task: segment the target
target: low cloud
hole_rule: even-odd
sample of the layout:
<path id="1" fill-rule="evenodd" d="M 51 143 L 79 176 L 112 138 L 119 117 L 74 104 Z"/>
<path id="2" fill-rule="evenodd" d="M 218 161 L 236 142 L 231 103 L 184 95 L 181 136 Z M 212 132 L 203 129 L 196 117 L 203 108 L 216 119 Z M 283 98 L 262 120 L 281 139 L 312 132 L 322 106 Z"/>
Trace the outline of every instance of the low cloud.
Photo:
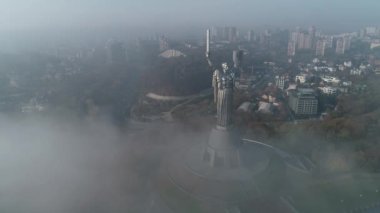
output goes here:
<path id="1" fill-rule="evenodd" d="M 0 187 L 0 212 L 34 213 L 50 213 L 119 212 L 147 212 L 145 203 L 149 201 L 152 190 L 151 183 L 160 164 L 163 154 L 168 152 L 169 138 L 177 138 L 168 130 L 174 128 L 159 124 L 150 124 L 142 129 L 130 130 L 122 130 L 105 121 L 83 121 L 58 118 L 50 119 L 38 117 L 21 118 L 12 118 L 2 116 L 0 120 L 0 168 L 1 172 Z"/>

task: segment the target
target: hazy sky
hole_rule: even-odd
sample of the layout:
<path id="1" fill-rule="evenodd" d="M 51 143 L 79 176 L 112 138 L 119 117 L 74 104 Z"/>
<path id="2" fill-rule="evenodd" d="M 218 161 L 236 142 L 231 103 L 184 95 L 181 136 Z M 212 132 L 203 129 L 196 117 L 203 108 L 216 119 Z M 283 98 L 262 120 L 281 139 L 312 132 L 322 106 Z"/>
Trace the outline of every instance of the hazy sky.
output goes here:
<path id="1" fill-rule="evenodd" d="M 376 24 L 380 18 L 379 7 L 380 9 L 380 0 L 250 0 L 0 0 L 0 29 L 20 29 L 70 26 L 71 27 L 100 27 L 106 25 L 115 25 L 142 26 L 146 27 L 155 26 L 167 26 L 174 25 L 178 26 L 195 25 L 207 26 L 212 24 L 219 25 L 258 26 L 262 25 L 287 26 L 316 24 L 317 26 L 326 25 L 346 28 L 351 25 L 358 26 L 369 24 Z"/>

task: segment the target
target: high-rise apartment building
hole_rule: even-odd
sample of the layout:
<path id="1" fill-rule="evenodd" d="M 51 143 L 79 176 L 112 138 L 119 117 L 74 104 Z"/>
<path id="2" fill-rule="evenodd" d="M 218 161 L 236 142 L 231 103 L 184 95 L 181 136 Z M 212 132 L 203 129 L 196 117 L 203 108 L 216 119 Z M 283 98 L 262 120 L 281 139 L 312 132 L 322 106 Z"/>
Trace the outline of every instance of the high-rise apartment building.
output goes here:
<path id="1" fill-rule="evenodd" d="M 344 54 L 345 52 L 344 42 L 343 38 L 338 38 L 336 42 L 336 54 Z"/>
<path id="2" fill-rule="evenodd" d="M 288 56 L 295 56 L 296 52 L 296 42 L 291 40 L 288 42 Z"/>
<path id="3" fill-rule="evenodd" d="M 347 35 L 342 37 L 337 38 L 336 43 L 336 53 L 339 54 L 343 54 L 348 50 L 351 48 L 351 37 Z"/>
<path id="4" fill-rule="evenodd" d="M 314 48 L 316 44 L 316 32 L 317 34 L 315 26 L 311 26 L 309 29 L 308 33 L 309 33 L 310 38 L 311 42 L 310 41 L 311 45 L 310 43 L 311 48 Z"/>
<path id="5" fill-rule="evenodd" d="M 326 48 L 333 48 L 333 45 L 334 41 L 333 43 L 334 39 L 333 36 L 324 36 L 324 39 L 326 43 Z"/>
<path id="6" fill-rule="evenodd" d="M 321 39 L 317 41 L 316 46 L 316 55 L 319 56 L 324 56 L 325 54 L 326 45 L 326 41 Z"/>
<path id="7" fill-rule="evenodd" d="M 255 35 L 253 30 L 249 30 L 247 34 L 247 41 L 249 42 L 253 42 L 255 39 Z"/>
<path id="8" fill-rule="evenodd" d="M 343 38 L 343 42 L 345 51 L 350 49 L 351 47 L 351 37 L 349 36 L 344 36 Z"/>
<path id="9" fill-rule="evenodd" d="M 298 33 L 297 38 L 297 48 L 300 49 L 311 49 L 313 45 L 313 40 L 311 35 L 306 33 Z"/>

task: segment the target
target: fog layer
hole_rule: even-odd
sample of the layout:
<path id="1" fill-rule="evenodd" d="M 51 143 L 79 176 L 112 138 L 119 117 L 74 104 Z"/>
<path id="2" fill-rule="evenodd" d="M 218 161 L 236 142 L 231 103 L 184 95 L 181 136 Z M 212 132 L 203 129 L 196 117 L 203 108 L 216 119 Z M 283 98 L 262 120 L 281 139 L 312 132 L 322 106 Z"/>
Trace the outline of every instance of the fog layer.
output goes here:
<path id="1" fill-rule="evenodd" d="M 35 213 L 47 213 L 122 212 L 150 212 L 149 207 L 145 203 L 150 202 L 152 181 L 155 171 L 159 168 L 162 151 L 166 140 L 161 132 L 165 132 L 165 128 L 147 127 L 145 131 L 150 131 L 150 133 L 143 132 L 130 134 L 123 132 L 104 121 L 64 121 L 58 118 L 51 119 L 31 117 L 20 119 L 1 117 L 0 122 L 0 168 L 1 172 L 0 189 L 1 194 L 0 205 L 0 212 Z"/>
<path id="2" fill-rule="evenodd" d="M 284 1 L 276 0 L 219 0 L 187 1 L 165 0 L 158 1 L 150 0 L 128 0 L 124 1 L 118 0 L 105 1 L 93 0 L 66 1 L 62 0 L 36 0 L 32 1 L 20 0 L 2 0 L 0 10 L 1 29 L 22 29 L 74 27 L 80 26 L 87 28 L 114 25 L 121 27 L 134 26 L 159 27 L 176 25 L 176 27 L 193 25 L 228 24 L 238 24 L 248 26 L 253 26 L 269 24 L 278 26 L 289 25 L 329 25 L 324 27 L 337 28 L 357 27 L 364 24 L 372 24 L 380 18 L 377 9 L 380 5 L 379 1 L 373 0 L 356 1 L 352 0 L 288 0 Z"/>

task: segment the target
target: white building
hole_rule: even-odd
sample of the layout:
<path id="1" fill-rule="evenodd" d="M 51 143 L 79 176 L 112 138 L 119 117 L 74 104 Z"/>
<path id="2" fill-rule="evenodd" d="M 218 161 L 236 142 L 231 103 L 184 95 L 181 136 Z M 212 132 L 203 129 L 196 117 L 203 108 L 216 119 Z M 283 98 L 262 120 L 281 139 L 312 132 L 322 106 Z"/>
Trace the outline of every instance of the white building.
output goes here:
<path id="1" fill-rule="evenodd" d="M 271 114 L 272 112 L 272 104 L 270 103 L 261 101 L 260 103 L 259 101 L 259 107 L 258 112 L 266 114 Z"/>
<path id="2" fill-rule="evenodd" d="M 352 61 L 345 61 L 344 64 L 345 67 L 351 68 L 352 66 Z"/>
<path id="3" fill-rule="evenodd" d="M 298 81 L 302 84 L 304 84 L 309 76 L 307 74 L 303 73 L 304 74 L 300 74 L 295 77 L 295 81 L 298 82 Z"/>
<path id="4" fill-rule="evenodd" d="M 297 88 L 297 85 L 295 84 L 289 84 L 288 88 L 286 89 L 288 92 L 294 90 L 298 89 Z"/>
<path id="5" fill-rule="evenodd" d="M 339 84 L 341 80 L 339 78 L 331 76 L 325 76 L 320 78 L 322 79 L 322 80 L 328 83 L 332 83 Z"/>
<path id="6" fill-rule="evenodd" d="M 369 65 L 367 66 L 363 64 L 362 63 L 359 67 L 359 69 L 364 70 L 365 70 L 371 66 Z"/>
<path id="7" fill-rule="evenodd" d="M 349 89 L 346 87 L 340 87 L 336 89 L 341 93 L 348 93 Z"/>
<path id="8" fill-rule="evenodd" d="M 306 82 L 306 79 L 304 75 L 297 75 L 295 79 L 297 83 L 298 81 L 302 84 Z"/>
<path id="9" fill-rule="evenodd" d="M 374 40 L 371 42 L 370 48 L 373 49 L 379 47 L 380 47 L 380 40 L 378 39 Z"/>
<path id="10" fill-rule="evenodd" d="M 336 68 L 325 66 L 315 66 L 314 69 L 314 71 L 319 72 L 329 72 L 333 73 L 331 72 L 336 72 Z"/>
<path id="11" fill-rule="evenodd" d="M 346 81 L 342 82 L 342 85 L 347 87 L 348 86 L 352 86 L 352 82 L 350 81 Z"/>
<path id="12" fill-rule="evenodd" d="M 337 88 L 328 86 L 324 87 L 319 87 L 319 90 L 323 93 L 329 95 L 333 95 L 337 93 Z"/>
<path id="13" fill-rule="evenodd" d="M 366 29 L 366 34 L 372 36 L 376 35 L 377 31 L 377 28 L 375 27 L 366 27 L 365 31 Z"/>
<path id="14" fill-rule="evenodd" d="M 355 75 L 359 76 L 364 74 L 364 70 L 362 69 L 353 69 L 350 71 L 350 75 Z"/>

